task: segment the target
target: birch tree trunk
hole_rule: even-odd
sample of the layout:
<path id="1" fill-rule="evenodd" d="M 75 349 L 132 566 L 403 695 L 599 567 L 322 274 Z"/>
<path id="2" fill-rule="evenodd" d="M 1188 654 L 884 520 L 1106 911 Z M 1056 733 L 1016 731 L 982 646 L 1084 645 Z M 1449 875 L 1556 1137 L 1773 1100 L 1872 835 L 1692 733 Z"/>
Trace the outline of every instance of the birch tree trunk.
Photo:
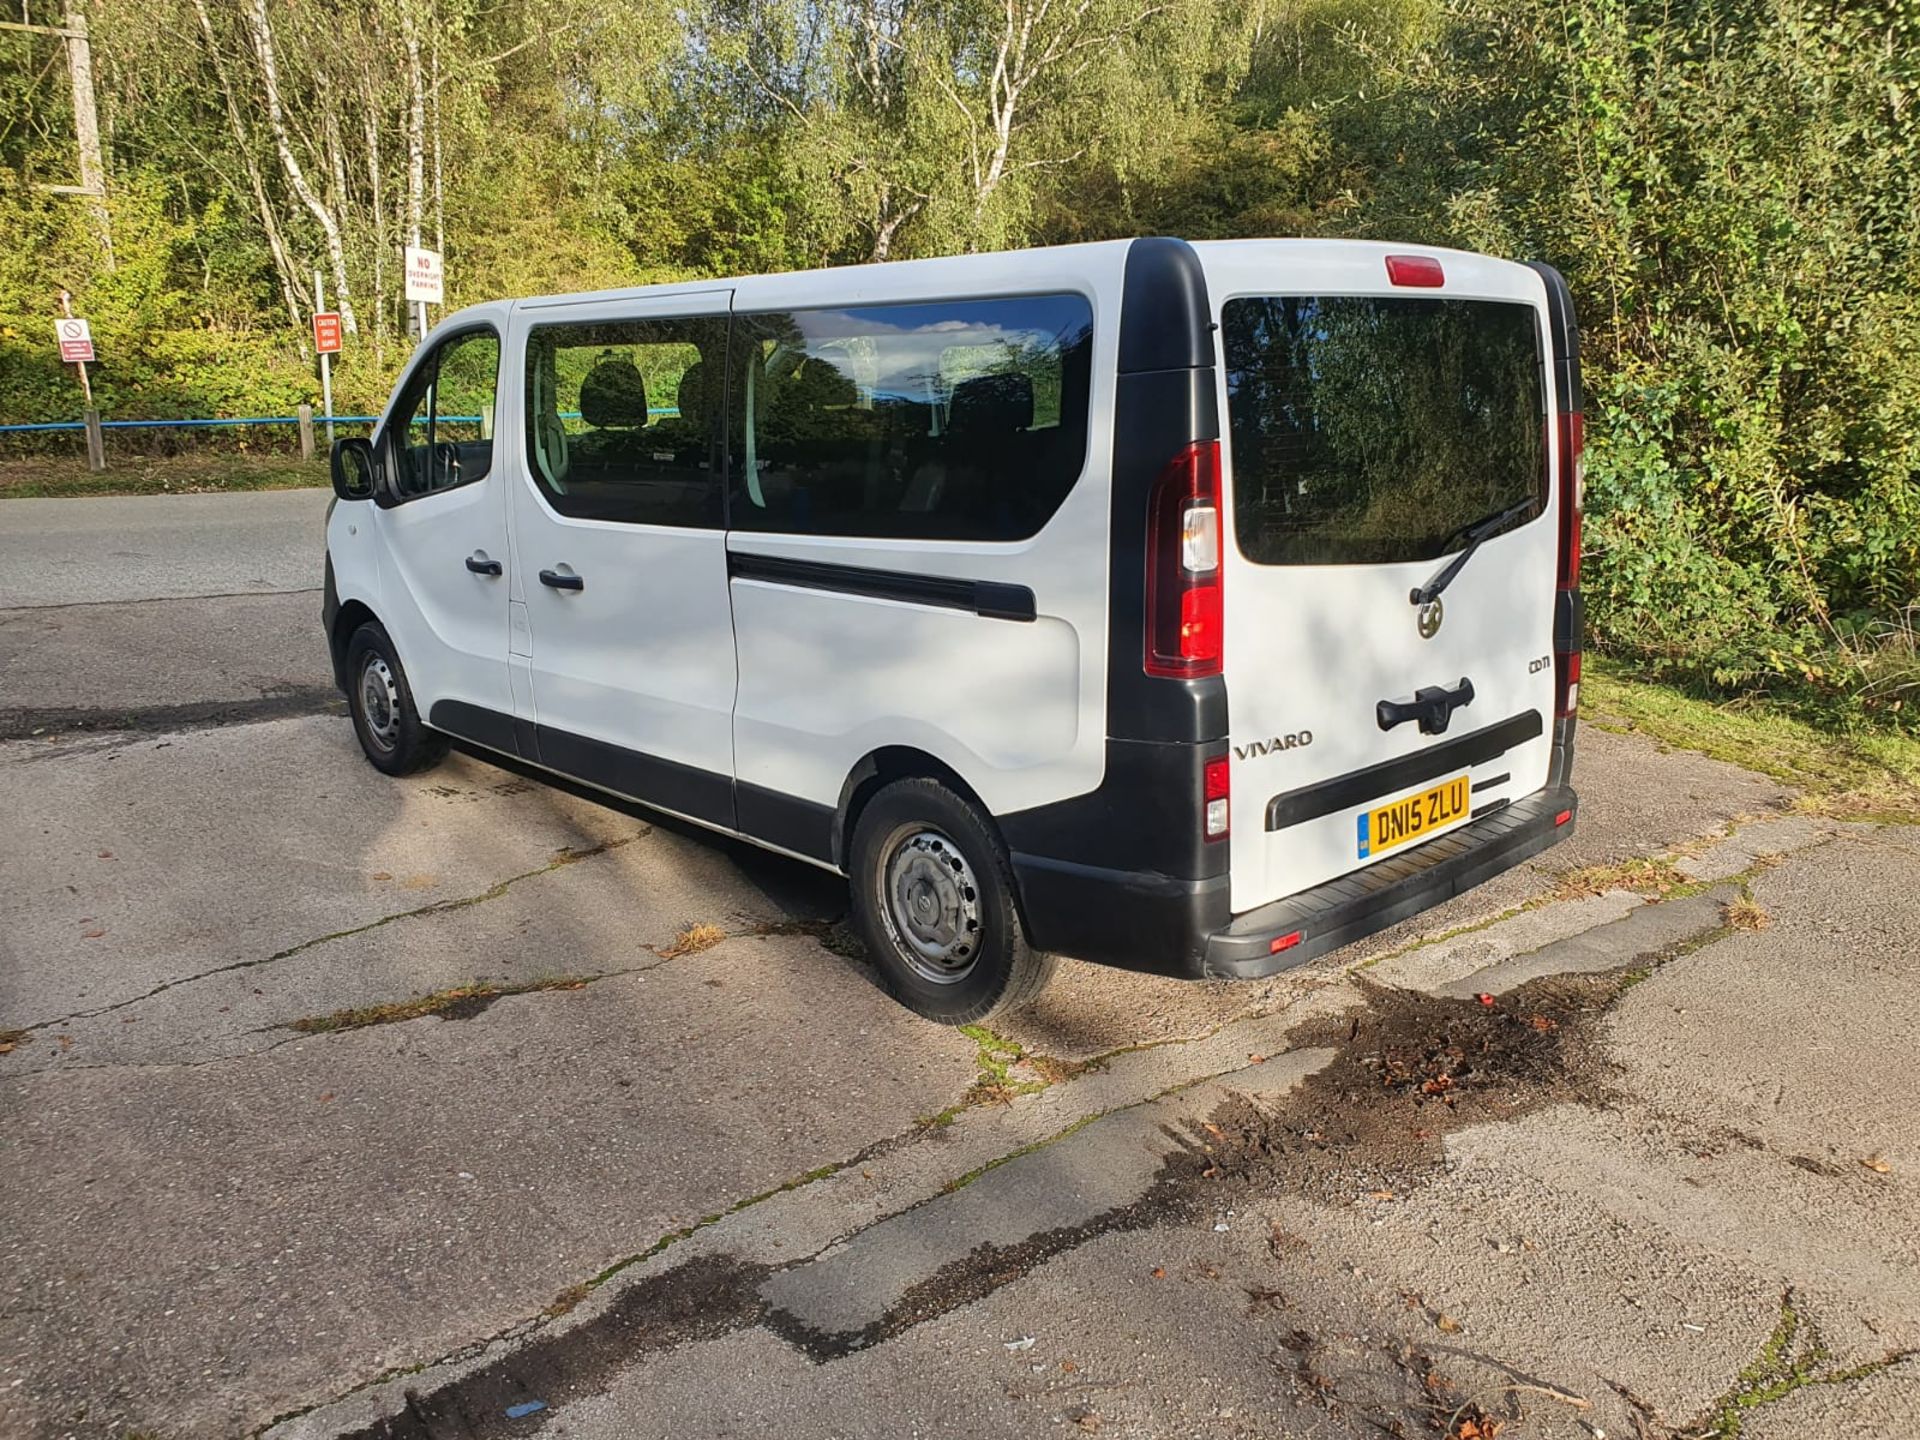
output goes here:
<path id="1" fill-rule="evenodd" d="M 252 0 L 248 15 L 254 49 L 262 72 L 268 122 L 282 167 L 292 190 L 320 226 L 328 252 L 343 329 L 349 333 L 357 333 L 357 322 L 351 299 L 351 292 L 339 220 L 322 197 L 313 190 L 293 150 L 280 90 L 279 73 L 266 0 Z"/>
<path id="2" fill-rule="evenodd" d="M 246 125 L 204 0 L 191 0 L 208 49 L 222 95 L 231 131 L 258 211 L 290 322 L 297 332 L 305 333 L 297 279 L 300 272 L 295 268 L 257 161 L 252 136 Z"/>

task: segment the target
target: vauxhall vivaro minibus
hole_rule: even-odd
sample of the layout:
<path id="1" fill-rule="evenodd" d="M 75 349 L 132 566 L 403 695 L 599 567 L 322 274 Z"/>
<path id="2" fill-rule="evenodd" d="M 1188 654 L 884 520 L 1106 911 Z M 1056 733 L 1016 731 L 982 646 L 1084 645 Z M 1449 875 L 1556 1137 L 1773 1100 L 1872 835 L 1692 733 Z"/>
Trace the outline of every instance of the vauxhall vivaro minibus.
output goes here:
<path id="1" fill-rule="evenodd" d="M 964 1023 L 1033 998 L 1057 954 L 1193 977 L 1254 977 L 1310 959 L 1460 892 L 1569 834 L 1577 803 L 1569 785 L 1580 662 L 1579 499 L 1582 411 L 1577 338 L 1567 287 L 1553 270 L 1447 250 L 1343 241 L 1194 242 L 1157 238 L 482 304 L 445 318 L 411 361 L 373 438 L 336 445 L 323 618 L 364 752 L 394 775 L 431 763 L 451 742 L 846 874 L 855 922 L 887 988 L 924 1016 Z"/>

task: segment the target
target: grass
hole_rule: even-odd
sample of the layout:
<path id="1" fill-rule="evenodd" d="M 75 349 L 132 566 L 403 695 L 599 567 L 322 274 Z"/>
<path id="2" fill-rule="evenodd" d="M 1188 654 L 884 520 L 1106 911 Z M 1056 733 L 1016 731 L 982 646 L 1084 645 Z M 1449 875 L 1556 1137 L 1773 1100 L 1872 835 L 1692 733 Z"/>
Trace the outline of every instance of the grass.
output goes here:
<path id="1" fill-rule="evenodd" d="M 1582 719 L 1603 729 L 1644 734 L 1677 749 L 1691 750 L 1773 777 L 1802 792 L 1804 807 L 1843 818 L 1920 824 L 1920 734 L 1897 729 L 1870 730 L 1823 724 L 1800 709 L 1752 698 L 1715 700 L 1676 686 L 1638 680 L 1620 663 L 1589 655 L 1582 679 Z"/>
<path id="2" fill-rule="evenodd" d="M 48 456 L 0 459 L 0 499 L 171 494 L 196 494 L 328 486 L 330 476 L 323 460 L 302 461 L 297 455 L 205 452 L 165 457 L 124 456 L 113 453 L 110 441 L 106 471 L 91 473 L 80 456 Z"/>

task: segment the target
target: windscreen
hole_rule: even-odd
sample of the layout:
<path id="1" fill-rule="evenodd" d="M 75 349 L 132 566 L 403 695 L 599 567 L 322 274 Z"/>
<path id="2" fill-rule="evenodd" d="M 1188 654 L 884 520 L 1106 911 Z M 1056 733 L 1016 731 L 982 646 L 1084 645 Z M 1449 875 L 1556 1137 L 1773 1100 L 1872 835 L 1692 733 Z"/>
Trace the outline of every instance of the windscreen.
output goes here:
<path id="1" fill-rule="evenodd" d="M 1522 303 L 1390 296 L 1276 296 L 1230 299 L 1222 309 L 1237 544 L 1250 562 L 1273 565 L 1393 563 L 1430 560 L 1458 547 L 1461 530 L 1532 500 L 1510 523 L 1517 526 L 1540 516 L 1547 494 L 1543 363 L 1537 311 Z"/>

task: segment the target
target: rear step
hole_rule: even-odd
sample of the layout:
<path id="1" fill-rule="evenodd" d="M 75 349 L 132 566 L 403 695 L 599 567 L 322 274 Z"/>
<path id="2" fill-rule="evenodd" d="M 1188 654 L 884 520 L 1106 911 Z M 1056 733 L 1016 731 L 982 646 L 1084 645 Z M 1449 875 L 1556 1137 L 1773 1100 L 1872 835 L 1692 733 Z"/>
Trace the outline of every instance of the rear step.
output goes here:
<path id="1" fill-rule="evenodd" d="M 1570 787 L 1553 787 L 1530 795 L 1401 854 L 1241 915 L 1207 939 L 1203 972 L 1210 978 L 1259 978 L 1318 957 L 1442 902 L 1550 847 L 1573 832 L 1577 800 Z"/>

